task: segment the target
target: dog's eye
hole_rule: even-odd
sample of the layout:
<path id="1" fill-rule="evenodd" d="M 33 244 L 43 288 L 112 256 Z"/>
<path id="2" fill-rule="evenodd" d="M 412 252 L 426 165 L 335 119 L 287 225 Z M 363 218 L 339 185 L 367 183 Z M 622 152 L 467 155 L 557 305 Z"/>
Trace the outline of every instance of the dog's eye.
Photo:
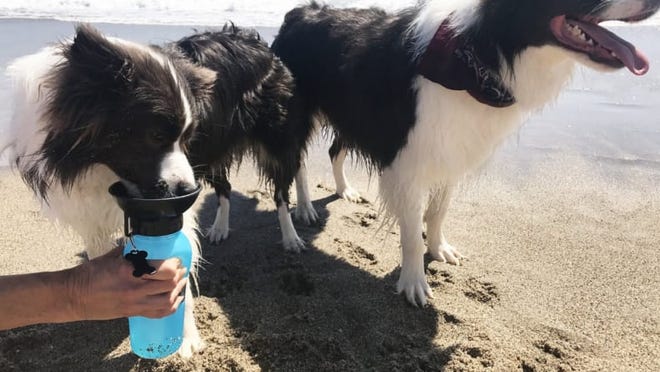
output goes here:
<path id="1" fill-rule="evenodd" d="M 150 137 L 152 141 L 156 144 L 162 144 L 166 142 L 167 138 L 164 132 L 157 130 L 151 132 Z"/>

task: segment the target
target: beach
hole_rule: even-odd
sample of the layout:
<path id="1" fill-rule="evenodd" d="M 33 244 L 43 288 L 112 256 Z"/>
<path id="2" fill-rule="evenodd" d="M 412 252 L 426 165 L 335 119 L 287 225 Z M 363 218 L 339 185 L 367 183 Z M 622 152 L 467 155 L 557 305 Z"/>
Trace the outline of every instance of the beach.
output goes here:
<path id="1" fill-rule="evenodd" d="M 295 225 L 309 248 L 301 254 L 284 253 L 274 203 L 267 188 L 259 183 L 255 169 L 247 162 L 230 175 L 233 188 L 229 240 L 215 246 L 202 237 L 203 257 L 195 315 L 207 347 L 188 361 L 175 356 L 159 361 L 142 360 L 130 353 L 127 320 L 32 326 L 0 333 L 0 371 L 54 370 L 93 371 L 312 371 L 483 371 L 660 371 L 660 127 L 660 29 L 654 26 L 616 28 L 649 56 L 652 69 L 646 77 L 633 77 L 627 70 L 605 75 L 581 68 L 559 100 L 534 117 L 479 170 L 467 178 L 455 195 L 445 224 L 448 241 L 468 257 L 460 267 L 427 260 L 426 272 L 435 297 L 422 309 L 411 307 L 394 289 L 399 272 L 400 254 L 398 229 L 386 226 L 377 201 L 378 180 L 355 162 L 346 174 L 366 200 L 356 205 L 335 197 L 327 140 L 319 136 L 310 149 L 307 163 L 313 203 L 322 218 L 318 226 Z M 62 269 L 81 263 L 84 247 L 78 237 L 40 216 L 39 206 L 19 176 L 6 167 L 0 171 L 0 240 L 0 275 Z M 63 21 L 8 19 L 0 21 L 0 65 L 71 35 L 74 24 Z M 139 42 L 161 43 L 176 39 L 204 26 L 101 24 L 96 25 L 105 33 Z M 218 199 L 208 187 L 195 205 L 203 230 L 212 224 Z M 8 84 L 4 77 L 0 78 L 0 137 L 11 115 Z M 260 27 L 264 39 L 271 42 L 277 28 Z"/>

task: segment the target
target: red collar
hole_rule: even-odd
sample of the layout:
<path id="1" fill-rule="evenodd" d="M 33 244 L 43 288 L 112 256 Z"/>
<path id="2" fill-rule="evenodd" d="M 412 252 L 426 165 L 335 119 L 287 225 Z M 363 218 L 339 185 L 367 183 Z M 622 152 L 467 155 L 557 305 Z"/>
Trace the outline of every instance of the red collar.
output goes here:
<path id="1" fill-rule="evenodd" d="M 504 85 L 499 75 L 483 64 L 475 52 L 474 47 L 465 41 L 463 36 L 456 36 L 447 19 L 439 28 L 420 59 L 418 66 L 418 73 L 430 80 L 452 90 L 465 90 L 474 98 L 481 103 L 498 108 L 511 106 L 516 102 L 515 97 Z"/>

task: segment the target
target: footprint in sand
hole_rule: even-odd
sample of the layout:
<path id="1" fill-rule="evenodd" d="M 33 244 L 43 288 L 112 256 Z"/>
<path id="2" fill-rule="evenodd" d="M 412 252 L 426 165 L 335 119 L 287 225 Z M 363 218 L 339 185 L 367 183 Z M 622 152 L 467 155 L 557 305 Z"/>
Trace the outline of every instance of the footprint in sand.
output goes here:
<path id="1" fill-rule="evenodd" d="M 489 304 L 499 299 L 499 293 L 496 286 L 490 282 L 484 281 L 474 278 L 469 278 L 466 284 L 467 284 L 468 289 L 464 291 L 465 296 L 472 299 L 485 304 Z"/>
<path id="2" fill-rule="evenodd" d="M 346 250 L 349 258 L 359 263 L 363 263 L 365 262 L 370 265 L 375 265 L 379 262 L 376 256 L 362 247 L 354 243 L 349 241 L 345 241 L 335 237 L 334 242 L 338 244 L 339 251 Z"/>

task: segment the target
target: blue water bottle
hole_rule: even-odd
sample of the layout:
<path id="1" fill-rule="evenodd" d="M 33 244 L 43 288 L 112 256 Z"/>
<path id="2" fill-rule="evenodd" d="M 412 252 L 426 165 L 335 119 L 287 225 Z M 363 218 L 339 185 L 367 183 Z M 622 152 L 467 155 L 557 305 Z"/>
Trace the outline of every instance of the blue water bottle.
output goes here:
<path id="1" fill-rule="evenodd" d="M 112 185 L 109 190 L 116 200 L 120 207 L 124 211 L 125 233 L 129 238 L 123 252 L 128 258 L 135 257 L 147 268 L 146 259 L 153 260 L 162 260 L 174 257 L 178 257 L 184 267 L 190 269 L 192 264 L 192 247 L 187 237 L 181 231 L 183 224 L 183 212 L 192 206 L 200 192 L 200 188 L 189 194 L 170 198 L 154 199 L 142 199 L 130 197 L 122 183 L 118 182 Z M 160 319 L 153 319 L 137 316 L 129 318 L 130 343 L 133 352 L 140 357 L 150 359 L 162 358 L 172 354 L 178 350 L 182 343 L 185 306 L 185 297 L 175 313 Z M 139 276 L 143 272 L 134 272 Z"/>

